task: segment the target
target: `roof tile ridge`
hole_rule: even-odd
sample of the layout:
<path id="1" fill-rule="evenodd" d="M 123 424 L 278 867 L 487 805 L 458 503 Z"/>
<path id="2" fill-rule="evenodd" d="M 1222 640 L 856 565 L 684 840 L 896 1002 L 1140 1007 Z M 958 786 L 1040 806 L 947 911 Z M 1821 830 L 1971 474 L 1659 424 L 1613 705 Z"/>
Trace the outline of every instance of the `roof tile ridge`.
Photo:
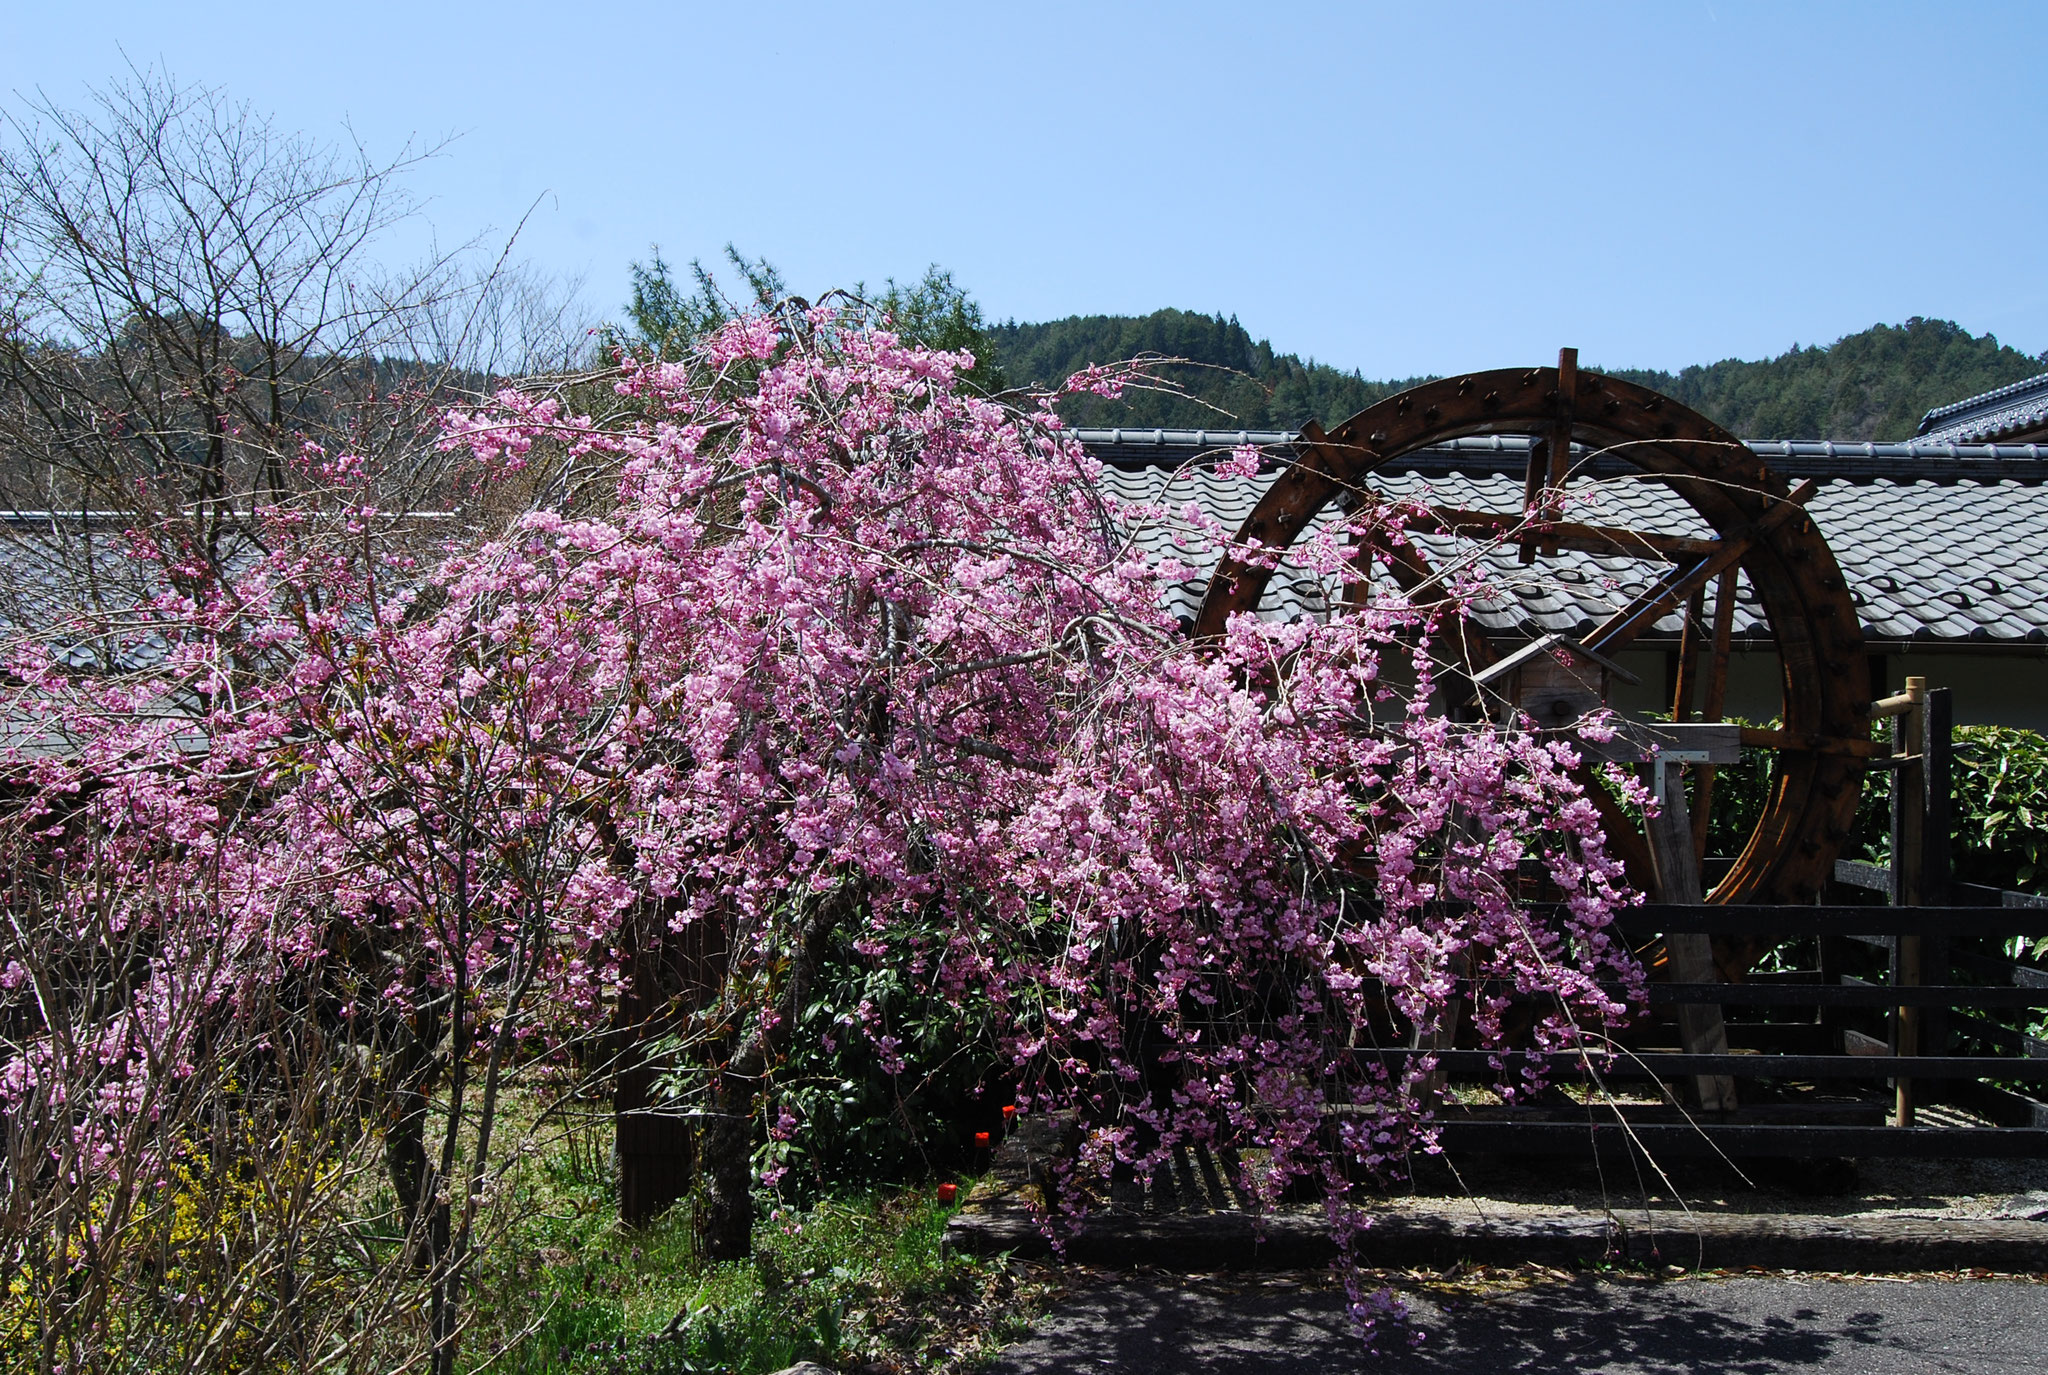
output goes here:
<path id="1" fill-rule="evenodd" d="M 1916 433 L 1923 433 L 1936 422 L 1962 413 L 1973 408 L 2014 397 L 2036 388 L 2048 388 L 2048 371 L 1979 394 L 1930 409 L 1923 415 Z"/>

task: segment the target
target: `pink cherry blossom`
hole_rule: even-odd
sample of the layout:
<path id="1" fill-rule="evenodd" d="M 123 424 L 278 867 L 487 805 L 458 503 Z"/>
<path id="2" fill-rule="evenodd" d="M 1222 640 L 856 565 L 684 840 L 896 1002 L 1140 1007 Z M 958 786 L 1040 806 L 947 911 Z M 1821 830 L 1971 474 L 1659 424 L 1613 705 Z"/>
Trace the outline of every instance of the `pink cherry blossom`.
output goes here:
<path id="1" fill-rule="evenodd" d="M 626 420 L 579 415 L 559 397 L 511 390 L 447 417 L 440 442 L 486 484 L 520 468 L 602 477 L 602 499 L 538 506 L 423 572 L 381 549 L 368 508 L 274 511 L 271 549 L 198 595 L 168 596 L 103 634 L 161 650 L 144 684 L 84 679 L 48 660 L 19 662 L 17 708 L 77 742 L 72 752 L 5 761 L 32 801 L 9 819 L 11 854 L 35 853 L 79 904 L 112 903 L 117 925 L 152 931 L 150 977 L 88 1048 L 37 1040 L 0 1070 L 0 1096 L 19 1104 L 60 1079 L 54 1057 L 91 1053 L 112 1100 L 140 1103 L 277 971 L 332 966 L 364 1019 L 448 994 L 471 1001 L 488 1032 L 530 1059 L 604 1029 L 636 979 L 635 941 L 723 951 L 687 996 L 720 1026 L 786 1026 L 787 980 L 824 924 L 854 933 L 863 954 L 999 1006 L 1025 1112 L 1077 1112 L 1085 1133 L 1061 1206 L 1083 1208 L 1086 1177 L 1154 1170 L 1191 1143 L 1263 1151 L 1271 1166 L 1250 1183 L 1269 1201 L 1304 1174 L 1323 1182 L 1340 1236 L 1358 1228 L 1353 1166 L 1388 1173 L 1433 1147 L 1431 1057 L 1373 1053 L 1429 1045 L 1462 1001 L 1478 1044 L 1578 1056 L 1639 1001 L 1641 973 L 1608 925 L 1632 894 L 1582 791 L 1575 741 L 1444 712 L 1456 604 L 1486 593 L 1475 575 L 1429 606 L 1368 596 L 1314 622 L 1236 618 L 1216 644 L 1190 643 L 1167 609 L 1185 563 L 1143 554 L 1136 527 L 1157 515 L 1103 499 L 1094 462 L 1044 408 L 1019 412 L 956 387 L 971 358 L 920 349 L 826 309 L 732 320 L 684 363 L 622 362 L 615 386 Z M 1412 511 L 1369 505 L 1301 559 L 1340 578 L 1357 550 L 1398 546 Z M 855 1011 L 846 1022 L 900 1066 L 895 1040 Z M 1114 395 L 1125 374 L 1094 368 L 1068 388 Z M 308 456 L 334 484 L 358 476 L 348 457 Z M 1259 450 L 1246 446 L 1221 467 L 1256 472 Z M 341 976 L 367 951 L 378 977 Z M 11 951 L 0 989 L 24 985 Z"/>

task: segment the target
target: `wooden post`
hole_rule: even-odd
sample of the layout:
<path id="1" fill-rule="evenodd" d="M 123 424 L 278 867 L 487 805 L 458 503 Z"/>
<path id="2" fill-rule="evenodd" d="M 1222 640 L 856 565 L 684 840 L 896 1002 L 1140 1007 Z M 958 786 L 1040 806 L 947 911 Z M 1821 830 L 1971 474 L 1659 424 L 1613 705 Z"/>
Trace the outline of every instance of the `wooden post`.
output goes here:
<path id="1" fill-rule="evenodd" d="M 1532 524 L 1540 519 L 1550 469 L 1548 440 L 1538 435 L 1532 439 L 1525 476 L 1524 522 Z M 1524 566 L 1533 564 L 1538 550 L 1538 545 L 1533 533 L 1525 530 L 1519 549 L 1518 562 Z"/>
<path id="2" fill-rule="evenodd" d="M 1927 906 L 1947 906 L 1951 899 L 1952 863 L 1951 778 L 1953 709 L 1951 689 L 1939 688 L 1926 691 L 1921 738 L 1924 782 L 1921 835 L 1920 902 Z M 1943 1055 L 1948 1053 L 1948 1009 L 1927 1006 L 1919 1010 L 1918 1049 L 1922 1054 Z M 1951 984 L 1948 937 L 1930 934 L 1921 939 L 1921 972 L 1923 983 Z"/>
<path id="3" fill-rule="evenodd" d="M 1410 1033 L 1410 1049 L 1430 1051 L 1455 1049 L 1468 1001 L 1466 994 L 1455 992 L 1446 1000 L 1436 1027 L 1426 1035 L 1419 1025 Z M 1426 1110 L 1439 1111 L 1448 1081 L 1448 1072 L 1439 1069 L 1424 1077 L 1418 1089 L 1418 1097 Z M 1470 954 L 1461 952 L 1450 957 L 1449 968 L 1454 985 L 1469 982 L 1472 970 Z"/>
<path id="4" fill-rule="evenodd" d="M 1680 770 L 1674 762 L 1660 759 L 1652 763 L 1661 805 L 1659 815 L 1650 820 L 1647 830 L 1659 902 L 1695 904 L 1703 903 L 1703 891 Z M 1699 984 L 1720 982 L 1713 960 L 1711 938 L 1703 933 L 1666 933 L 1673 982 Z M 1721 1008 L 1711 1005 L 1684 1004 L 1677 1007 L 1682 1049 L 1691 1054 L 1727 1054 L 1729 1049 Z M 1725 1075 L 1697 1075 L 1694 1085 L 1703 1111 L 1733 1111 L 1737 1105 L 1734 1079 Z"/>
<path id="5" fill-rule="evenodd" d="M 1891 805 L 1892 898 L 1896 906 L 1922 906 L 1927 788 L 1925 761 L 1926 683 L 1924 676 L 1908 676 L 1905 681 L 1906 709 L 1895 719 L 1893 756 L 1895 761 Z M 1920 935 L 1903 934 L 1892 937 L 1889 982 L 1896 987 L 1918 986 L 1922 981 Z M 1918 1055 L 1919 1008 L 1900 1006 L 1892 1011 L 1891 1052 L 1898 1056 Z M 1914 1117 L 1913 1084 L 1908 1077 L 1895 1078 L 1895 1124 L 1910 1128 Z"/>
<path id="6" fill-rule="evenodd" d="M 1921 745 L 1923 782 L 1919 902 L 1925 905 L 1944 906 L 1950 902 L 1952 829 L 1951 812 L 1953 704 L 1951 688 L 1926 689 L 1921 728 Z"/>
<path id="7" fill-rule="evenodd" d="M 1556 418 L 1551 431 L 1548 453 L 1548 469 L 1545 481 L 1545 520 L 1558 520 L 1562 513 L 1561 497 L 1569 464 L 1576 399 L 1578 350 L 1566 347 L 1559 350 Z M 1545 542 L 1540 550 L 1545 557 L 1555 557 L 1559 551 L 1558 544 Z"/>
<path id="8" fill-rule="evenodd" d="M 1707 677 L 1706 698 L 1702 713 L 1702 721 L 1721 722 L 1725 711 L 1727 681 L 1739 572 L 1739 568 L 1730 568 L 1721 575 L 1717 585 L 1712 640 L 1712 657 Z M 1693 846 L 1696 859 L 1705 859 L 1716 771 L 1714 764 L 1698 765 L 1698 812 L 1692 823 Z"/>
<path id="9" fill-rule="evenodd" d="M 1533 437 L 1525 478 L 1524 518 L 1533 523 L 1552 522 L 1560 517 L 1558 494 L 1562 491 L 1569 464 L 1577 385 L 1577 349 L 1568 347 L 1559 350 L 1554 419 L 1548 434 Z M 1553 557 L 1560 551 L 1556 542 L 1538 539 L 1526 530 L 1520 543 L 1519 562 L 1524 565 L 1532 564 L 1539 550 L 1547 557 Z"/>
<path id="10" fill-rule="evenodd" d="M 1704 604 L 1705 592 L 1703 588 L 1691 598 L 1684 620 L 1672 681 L 1671 721 L 1681 723 L 1690 719 L 1698 670 L 1699 634 L 1705 618 Z"/>

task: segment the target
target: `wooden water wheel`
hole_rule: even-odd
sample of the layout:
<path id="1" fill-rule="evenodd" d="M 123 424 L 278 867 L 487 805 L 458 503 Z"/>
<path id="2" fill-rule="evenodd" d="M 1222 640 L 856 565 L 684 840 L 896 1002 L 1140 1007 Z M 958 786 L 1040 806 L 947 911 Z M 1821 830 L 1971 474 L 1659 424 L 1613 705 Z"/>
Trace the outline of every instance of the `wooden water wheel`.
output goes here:
<path id="1" fill-rule="evenodd" d="M 1433 507 L 1417 533 L 1493 543 L 1515 539 L 1523 564 L 1554 559 L 1563 551 L 1642 560 L 1656 567 L 1645 592 L 1622 599 L 1580 642 L 1597 656 L 1613 657 L 1674 611 L 1686 613 L 1676 717 L 1686 718 L 1700 649 L 1708 648 L 1706 719 L 1719 720 L 1737 588 L 1746 582 L 1769 629 L 1782 671 L 1781 728 L 1741 730 L 1742 746 L 1774 750 L 1774 785 L 1755 830 L 1708 897 L 1709 902 L 1810 902 L 1828 876 L 1853 820 L 1866 760 L 1885 749 L 1871 742 L 1869 682 L 1858 617 L 1838 564 L 1804 506 L 1815 484 L 1793 488 L 1730 433 L 1668 397 L 1623 380 L 1577 369 L 1574 350 L 1564 350 L 1558 366 L 1483 372 L 1426 383 L 1364 410 L 1326 434 L 1313 424 L 1303 431 L 1295 463 L 1269 488 L 1238 534 L 1272 548 L 1290 546 L 1327 507 L 1375 500 L 1373 472 L 1419 450 L 1467 436 L 1524 435 L 1532 437 L 1522 510 L 1478 511 Z M 1570 523 L 1559 505 L 1572 471 L 1572 443 L 1623 463 L 1633 480 L 1660 484 L 1686 503 L 1712 535 Z M 1257 610 L 1273 571 L 1226 560 L 1211 579 L 1195 626 L 1197 636 L 1218 635 L 1233 612 Z M 1592 788 L 1608 814 L 1610 841 L 1640 884 L 1649 887 L 1649 848 L 1633 822 Z M 1469 618 L 1459 629 L 1463 662 L 1452 666 L 1470 680 L 1503 659 L 1506 649 Z M 1420 549 L 1376 550 L 1404 586 L 1426 588 L 1434 573 Z M 1695 845 L 1704 845 L 1704 808 L 1700 809 Z"/>

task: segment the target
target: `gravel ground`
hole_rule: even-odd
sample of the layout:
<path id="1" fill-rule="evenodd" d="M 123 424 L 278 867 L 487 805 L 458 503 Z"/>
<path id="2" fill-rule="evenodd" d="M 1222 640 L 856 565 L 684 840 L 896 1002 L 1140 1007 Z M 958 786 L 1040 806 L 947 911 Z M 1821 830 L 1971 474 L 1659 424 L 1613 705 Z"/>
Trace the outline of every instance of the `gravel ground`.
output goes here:
<path id="1" fill-rule="evenodd" d="M 1798 1213 L 1811 1215 L 1988 1218 L 2048 1215 L 2048 1159 L 1797 1161 L 1744 1162 L 1747 1181 L 1727 1165 L 1693 1159 L 1668 1162 L 1671 1179 L 1599 1173 L 1590 1163 L 1547 1160 L 1539 1171 L 1514 1162 L 1467 1162 L 1455 1172 L 1438 1163 L 1419 1175 L 1413 1194 L 1388 1198 L 1385 1206 L 1396 1209 L 1413 1200 L 1441 1213 L 1471 1208 L 1475 1217 L 1507 1216 L 1563 1207 L 1595 1210 L 1688 1207 L 1698 1212 L 1730 1214 Z"/>
<path id="2" fill-rule="evenodd" d="M 1192 1259 L 1160 1254 L 1157 1270 L 1117 1273 L 1051 1266 L 1069 1290 L 1025 1341 L 1006 1350 L 991 1375 L 1061 1372 L 1317 1375 L 1337 1371 L 1432 1372 L 1486 1375 L 1523 1371 L 1648 1372 L 1840 1372 L 1845 1375 L 2048 1370 L 2048 1276 L 1831 1276 L 1788 1272 L 1688 1275 L 1574 1274 L 1532 1265 L 1512 1271 L 1402 1272 L 1388 1278 L 1410 1307 L 1412 1324 L 1368 1354 L 1345 1314 L 1344 1294 L 1325 1273 L 1177 1275 Z M 1742 1169 L 1692 1158 L 1669 1162 L 1674 1179 L 1602 1173 L 1592 1164 L 1545 1159 L 1538 1170 L 1509 1159 L 1432 1165 L 1405 1194 L 1381 1201 L 1372 1211 L 1503 1222 L 1572 1210 L 1611 1211 L 1625 1220 L 1654 1208 L 1667 1225 L 1679 1203 L 1699 1214 L 1944 1219 L 2048 1219 L 2048 1160 L 1743 1162 Z"/>
<path id="3" fill-rule="evenodd" d="M 1502 1375 L 1506 1372 L 1839 1372 L 1843 1375 L 1916 1375 L 1920 1372 L 2040 1371 L 2048 1348 L 2048 1285 L 2008 1279 L 1886 1280 L 1769 1275 L 1664 1280 L 1569 1277 L 1552 1272 L 1538 1283 L 1408 1287 L 1416 1346 L 1397 1333 L 1382 1340 L 1378 1354 L 1366 1352 L 1344 1314 L 1344 1294 L 1320 1276 L 1226 1277 L 1130 1276 L 1076 1290 L 994 1365 L 992 1375 L 1096 1372 L 1100 1375 L 1313 1375 L 1341 1371 Z"/>

